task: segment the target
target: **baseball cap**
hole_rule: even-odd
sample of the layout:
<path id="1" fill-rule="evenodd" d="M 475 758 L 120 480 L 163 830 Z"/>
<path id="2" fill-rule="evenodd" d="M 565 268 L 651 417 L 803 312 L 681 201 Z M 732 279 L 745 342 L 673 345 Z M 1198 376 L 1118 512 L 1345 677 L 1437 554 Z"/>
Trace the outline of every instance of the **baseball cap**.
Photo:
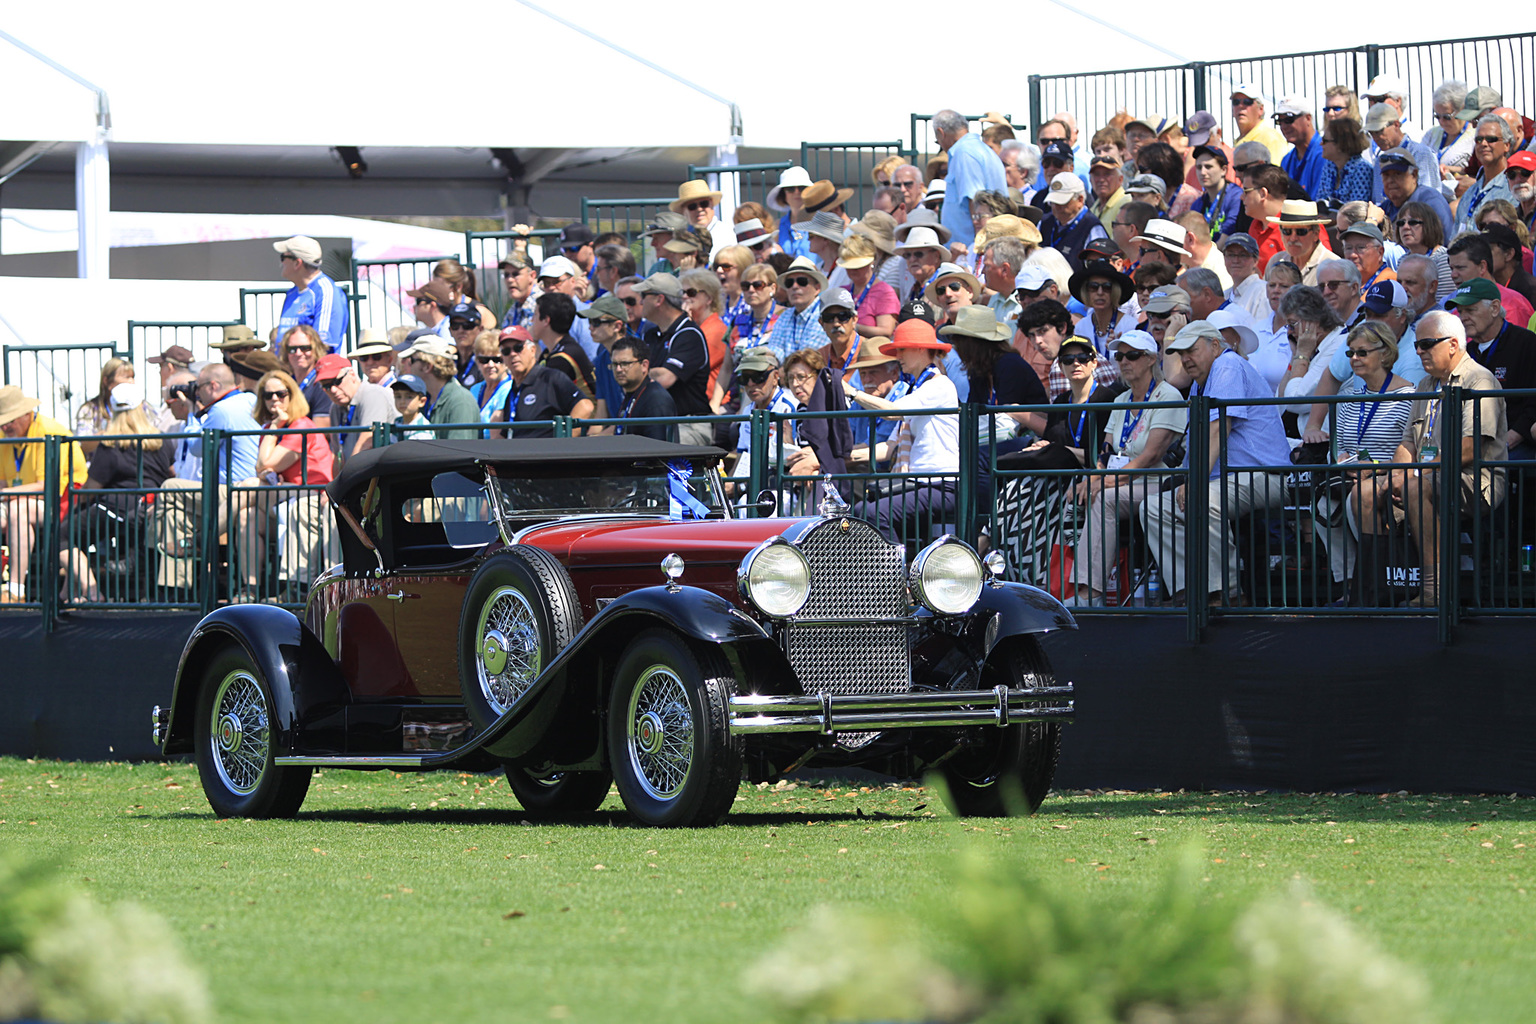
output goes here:
<path id="1" fill-rule="evenodd" d="M 744 372 L 757 373 L 765 372 L 775 369 L 779 366 L 779 361 L 772 349 L 766 346 L 758 346 L 745 351 L 735 363 L 735 370 L 738 375 Z"/>
<path id="2" fill-rule="evenodd" d="M 898 324 L 914 319 L 924 320 L 931 325 L 937 321 L 937 313 L 929 303 L 922 299 L 911 299 L 903 305 L 898 314 Z"/>
<path id="3" fill-rule="evenodd" d="M 1125 332 L 1115 338 L 1113 344 L 1119 345 L 1123 344 L 1137 350 L 1156 355 L 1159 351 L 1157 343 L 1151 334 L 1141 330 L 1133 329 Z"/>
<path id="4" fill-rule="evenodd" d="M 160 364 L 166 362 L 170 362 L 184 366 L 188 366 L 193 360 L 193 353 L 183 346 L 173 345 L 164 350 L 160 355 L 147 358 L 146 362 L 152 364 Z"/>
<path id="5" fill-rule="evenodd" d="M 401 353 L 402 357 L 411 356 L 433 356 L 452 359 L 456 358 L 456 350 L 451 342 L 434 333 L 429 333 L 419 338 Z"/>
<path id="6" fill-rule="evenodd" d="M 1416 169 L 1417 165 L 1412 155 L 1404 148 L 1399 147 L 1379 152 L 1377 158 L 1378 165 L 1383 171 L 1391 169 L 1395 170 Z"/>
<path id="7" fill-rule="evenodd" d="M 1208 338 L 1221 343 L 1223 339 L 1219 328 L 1207 320 L 1197 320 L 1188 324 L 1180 330 L 1174 339 L 1166 343 L 1166 351 L 1173 352 L 1187 350 L 1193 347 L 1200 338 Z"/>
<path id="8" fill-rule="evenodd" d="M 397 388 L 409 390 L 417 394 L 425 395 L 428 393 L 425 383 L 418 376 L 411 374 L 400 374 L 390 384 L 392 389 Z"/>
<path id="9" fill-rule="evenodd" d="M 407 290 L 406 294 L 412 298 L 427 299 L 441 307 L 449 307 L 453 305 L 453 301 L 449 284 L 442 279 L 434 278 L 419 288 Z"/>
<path id="10" fill-rule="evenodd" d="M 1389 73 L 1379 73 L 1372 79 L 1366 89 L 1362 91 L 1361 96 L 1368 98 L 1377 96 L 1404 95 L 1407 90 L 1405 82 L 1397 76 Z"/>
<path id="11" fill-rule="evenodd" d="M 1226 153 L 1218 147 L 1206 144 L 1202 144 L 1194 147 L 1192 151 L 1192 158 L 1197 160 L 1208 156 L 1224 167 L 1229 166 L 1229 160 Z"/>
<path id="12" fill-rule="evenodd" d="M 529 342 L 533 340 L 531 333 L 525 327 L 514 325 L 503 328 L 500 332 L 498 342 L 513 341 L 518 341 Z"/>
<path id="13" fill-rule="evenodd" d="M 1159 114 L 1151 114 L 1135 118 L 1126 123 L 1126 128 L 1136 125 L 1143 127 L 1155 136 L 1160 135 L 1170 127 L 1171 122 L 1166 116 Z"/>
<path id="14" fill-rule="evenodd" d="M 678 280 L 674 275 L 666 273 L 655 273 L 632 287 L 635 295 L 658 294 L 680 303 L 682 296 L 682 289 Z"/>
<path id="15" fill-rule="evenodd" d="M 1468 305 L 1481 301 L 1488 300 L 1500 301 L 1501 297 L 1496 284 L 1489 279 L 1480 277 L 1469 280 L 1457 289 L 1458 290 L 1445 300 L 1445 307 Z"/>
<path id="16" fill-rule="evenodd" d="M 1190 301 L 1188 293 L 1182 288 L 1172 285 L 1165 285 L 1153 290 L 1143 308 L 1144 312 L 1162 315 L 1171 313 L 1179 308 L 1190 309 Z"/>
<path id="17" fill-rule="evenodd" d="M 448 313 L 450 321 L 455 320 L 470 321 L 478 325 L 480 319 L 479 309 L 474 302 L 461 301 L 453 306 Z"/>
<path id="18" fill-rule="evenodd" d="M 1509 156 L 1507 162 L 1508 166 L 1536 172 L 1536 154 L 1528 150 L 1522 150 Z"/>
<path id="19" fill-rule="evenodd" d="M 1402 285 L 1395 280 L 1379 280 L 1370 285 L 1365 291 L 1361 302 L 1367 309 L 1376 314 L 1384 314 L 1395 308 L 1404 310 L 1408 305 L 1408 296 Z"/>
<path id="20" fill-rule="evenodd" d="M 1502 95 L 1500 91 L 1491 87 L 1479 86 L 1469 91 L 1463 103 L 1463 108 L 1456 114 L 1456 118 L 1463 121 L 1472 120 L 1481 115 L 1483 111 L 1492 109 L 1502 105 Z"/>
<path id="21" fill-rule="evenodd" d="M 125 381 L 114 386 L 111 390 L 109 397 L 110 410 L 114 413 L 126 411 L 142 405 L 144 401 L 143 391 L 136 381 Z"/>
<path id="22" fill-rule="evenodd" d="M 1303 94 L 1293 93 L 1278 100 L 1275 113 L 1285 115 L 1311 115 L 1314 111 L 1313 101 Z"/>
<path id="23" fill-rule="evenodd" d="M 564 256 L 556 255 L 543 261 L 538 270 L 537 276 L 541 279 L 548 278 L 556 278 L 580 275 L 581 271 L 573 261 Z"/>
<path id="24" fill-rule="evenodd" d="M 525 255 L 513 253 L 508 253 L 500 258 L 497 268 L 518 271 L 534 267 L 532 261 Z"/>
<path id="25" fill-rule="evenodd" d="M 1154 193 L 1161 197 L 1166 195 L 1166 184 L 1160 176 L 1150 173 L 1140 173 L 1133 176 L 1130 181 L 1125 187 L 1125 191 L 1129 194 L 1145 194 Z"/>
<path id="26" fill-rule="evenodd" d="M 843 308 L 852 311 L 856 311 L 856 305 L 850 292 L 843 288 L 832 288 L 823 294 L 821 298 L 823 309 L 834 307 Z"/>
<path id="27" fill-rule="evenodd" d="M 1365 118 L 1364 128 L 1368 133 L 1380 131 L 1390 124 L 1396 122 L 1400 122 L 1402 116 L 1396 108 L 1386 103 L 1378 103 L 1371 106 L 1366 113 Z"/>
<path id="28" fill-rule="evenodd" d="M 1057 206 L 1069 203 L 1073 196 L 1081 196 L 1085 194 L 1085 190 L 1081 180 L 1076 174 L 1070 171 L 1062 171 L 1053 177 L 1050 182 L 1050 187 L 1047 197 L 1047 202 Z"/>
<path id="29" fill-rule="evenodd" d="M 322 251 L 318 242 L 313 238 L 306 236 L 294 236 L 287 239 L 273 243 L 274 250 L 280 254 L 292 256 L 306 263 L 319 264 L 322 259 Z"/>
<path id="30" fill-rule="evenodd" d="M 1342 231 L 1340 236 L 1353 234 L 1367 237 L 1378 242 L 1385 242 L 1385 237 L 1382 231 L 1376 225 L 1366 221 L 1359 221 Z"/>
<path id="31" fill-rule="evenodd" d="M 1051 275 L 1041 266 L 1037 264 L 1027 264 L 1017 273 L 1014 284 L 1015 290 L 1023 290 L 1031 292 L 1036 292 L 1044 288 L 1052 279 Z"/>
<path id="32" fill-rule="evenodd" d="M 1108 154 L 1102 154 L 1093 157 L 1090 163 L 1090 171 L 1102 167 L 1106 167 L 1118 171 L 1122 169 L 1122 162 L 1118 159 Z"/>
<path id="33" fill-rule="evenodd" d="M 1051 140 L 1041 147 L 1040 161 L 1042 165 L 1048 160 L 1056 160 L 1071 166 L 1074 161 L 1074 156 L 1069 144 L 1062 140 Z"/>
<path id="34" fill-rule="evenodd" d="M 560 241 L 562 248 L 576 248 L 591 243 L 595 237 L 594 233 L 587 225 L 578 222 L 568 225 L 561 229 L 560 236 Z"/>
<path id="35" fill-rule="evenodd" d="M 641 238 L 648 238 L 659 232 L 675 232 L 687 226 L 688 222 L 685 215 L 664 210 L 656 213 L 652 219 L 651 225 L 641 234 Z"/>
<path id="36" fill-rule="evenodd" d="M 1230 96 L 1244 96 L 1257 101 L 1262 104 L 1266 102 L 1262 90 L 1255 82 L 1244 82 L 1236 84 L 1231 91 Z"/>
<path id="37" fill-rule="evenodd" d="M 1259 256 L 1259 246 L 1257 240 L 1251 235 L 1245 232 L 1235 232 L 1227 235 L 1221 246 L 1221 251 L 1224 253 L 1231 249 L 1240 249 L 1254 256 Z"/>
<path id="38" fill-rule="evenodd" d="M 334 354 L 328 354 L 316 362 L 314 370 L 317 381 L 341 377 L 351 369 L 351 363 L 345 356 Z"/>
<path id="39" fill-rule="evenodd" d="M 1106 237 L 1091 240 L 1083 246 L 1080 255 L 1081 262 L 1087 263 L 1091 258 L 1112 259 L 1119 255 L 1120 249 L 1117 243 Z"/>
<path id="40" fill-rule="evenodd" d="M 1218 122 L 1210 112 L 1202 110 L 1196 112 L 1187 119 L 1184 125 L 1184 130 L 1187 141 L 1192 146 L 1204 146 L 1209 142 L 1212 131 L 1216 128 Z"/>
<path id="41" fill-rule="evenodd" d="M 592 320 L 612 319 L 622 322 L 627 322 L 627 311 L 621 301 L 611 293 L 607 293 L 595 300 L 586 308 L 578 311 L 577 315 L 585 319 Z"/>

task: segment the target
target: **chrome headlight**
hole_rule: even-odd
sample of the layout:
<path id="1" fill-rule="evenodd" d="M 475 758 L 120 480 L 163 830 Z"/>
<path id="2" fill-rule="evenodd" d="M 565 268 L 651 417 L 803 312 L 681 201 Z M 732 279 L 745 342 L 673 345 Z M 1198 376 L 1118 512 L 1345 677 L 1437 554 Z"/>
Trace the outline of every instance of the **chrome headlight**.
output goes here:
<path id="1" fill-rule="evenodd" d="M 983 580 L 983 568 L 980 560 L 970 546 L 949 535 L 945 535 L 921 550 L 911 565 L 909 580 L 915 599 L 933 612 L 944 615 L 957 615 L 968 611 L 980 596 Z"/>
<path id="2" fill-rule="evenodd" d="M 741 593 L 755 608 L 771 618 L 784 618 L 794 615 L 805 603 L 809 596 L 811 575 L 808 561 L 798 548 L 782 538 L 773 538 L 758 546 L 745 557 L 738 570 L 738 585 Z"/>

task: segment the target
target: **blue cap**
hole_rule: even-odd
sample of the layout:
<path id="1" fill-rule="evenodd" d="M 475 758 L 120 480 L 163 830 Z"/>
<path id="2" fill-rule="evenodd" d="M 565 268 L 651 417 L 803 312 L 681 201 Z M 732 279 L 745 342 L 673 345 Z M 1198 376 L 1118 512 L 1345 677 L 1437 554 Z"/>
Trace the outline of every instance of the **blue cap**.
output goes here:
<path id="1" fill-rule="evenodd" d="M 461 301 L 452 307 L 449 312 L 449 320 L 455 319 L 479 322 L 481 317 L 475 302 Z"/>
<path id="2" fill-rule="evenodd" d="M 1056 159 L 1070 165 L 1074 164 L 1074 154 L 1069 144 L 1062 140 L 1052 140 L 1042 145 L 1040 159 L 1042 163 L 1048 159 Z"/>
<path id="3" fill-rule="evenodd" d="M 424 395 L 428 393 L 426 386 L 419 376 L 411 374 L 404 374 L 396 377 L 390 386 L 394 388 L 404 388 L 418 394 Z"/>
<path id="4" fill-rule="evenodd" d="M 1405 148 L 1400 147 L 1377 153 L 1377 165 L 1383 169 L 1391 168 L 1396 169 L 1416 169 L 1417 165 L 1412 155 Z"/>

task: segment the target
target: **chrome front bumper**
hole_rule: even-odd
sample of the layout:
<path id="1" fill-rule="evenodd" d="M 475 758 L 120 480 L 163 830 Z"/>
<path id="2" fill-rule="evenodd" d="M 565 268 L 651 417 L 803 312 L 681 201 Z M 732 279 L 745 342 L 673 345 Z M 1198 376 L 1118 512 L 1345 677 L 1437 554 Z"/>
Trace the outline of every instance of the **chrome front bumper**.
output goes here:
<path id="1" fill-rule="evenodd" d="M 1026 721 L 1070 721 L 1074 715 L 1072 684 L 1042 688 L 1012 689 L 1000 685 L 991 690 L 842 695 L 824 694 L 805 696 L 734 696 L 729 703 L 729 729 L 733 735 L 796 732 L 837 732 L 949 726 L 1006 726 Z M 1057 707 L 1040 707 L 1046 703 L 1062 703 Z"/>

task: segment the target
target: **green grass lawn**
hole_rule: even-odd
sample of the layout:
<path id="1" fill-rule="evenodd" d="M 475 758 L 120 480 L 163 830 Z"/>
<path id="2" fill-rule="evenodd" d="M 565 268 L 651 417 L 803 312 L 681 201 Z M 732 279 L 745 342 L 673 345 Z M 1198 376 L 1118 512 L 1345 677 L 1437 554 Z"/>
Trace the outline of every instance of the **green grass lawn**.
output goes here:
<path id="1" fill-rule="evenodd" d="M 1044 878 L 1116 898 L 1142 900 L 1180 846 L 1195 840 L 1205 848 L 1203 883 L 1215 899 L 1247 899 L 1281 890 L 1298 877 L 1392 954 L 1423 971 L 1443 1021 L 1524 1021 L 1536 1000 L 1536 886 L 1526 843 L 1536 844 L 1536 801 L 1504 798 L 1088 793 L 1052 795 L 1033 819 L 961 821 L 949 815 L 932 789 L 894 786 L 743 788 L 726 826 L 667 832 L 631 827 L 613 795 L 598 814 L 575 825 L 525 825 L 502 779 L 458 774 L 318 773 L 300 818 L 290 821 L 215 820 L 189 764 L 77 764 L 0 758 L 0 846 L 29 855 L 68 857 L 65 875 L 101 901 L 138 900 L 166 916 L 208 976 L 223 1022 L 571 1020 L 658 1022 L 761 1021 L 765 1011 L 741 993 L 744 970 L 824 901 L 900 912 L 950 885 L 957 854 L 974 847 Z"/>

